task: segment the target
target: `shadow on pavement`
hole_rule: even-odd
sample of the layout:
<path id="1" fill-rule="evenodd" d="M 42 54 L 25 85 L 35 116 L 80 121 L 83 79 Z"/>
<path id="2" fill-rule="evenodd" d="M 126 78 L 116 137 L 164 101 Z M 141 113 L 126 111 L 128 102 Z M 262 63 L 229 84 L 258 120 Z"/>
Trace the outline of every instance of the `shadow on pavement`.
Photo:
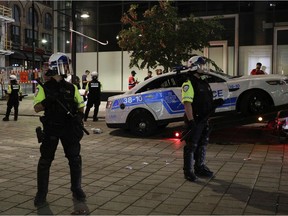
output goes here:
<path id="1" fill-rule="evenodd" d="M 253 212 L 253 209 L 260 209 L 267 214 L 269 211 L 272 214 L 276 213 L 281 214 L 287 214 L 288 210 L 286 209 L 286 205 L 281 206 L 281 202 L 283 205 L 288 198 L 287 194 L 279 192 L 277 188 L 275 188 L 275 191 L 267 188 L 267 191 L 261 190 L 254 187 L 253 188 L 247 185 L 245 185 L 220 179 L 217 179 L 217 175 L 216 177 L 212 179 L 208 182 L 206 186 L 210 187 L 214 192 L 225 194 L 229 200 L 231 204 L 232 202 L 237 200 L 244 204 L 243 205 L 235 204 L 239 207 L 243 207 L 243 214 L 248 211 L 247 207 L 252 207 L 250 208 Z M 233 208 L 233 206 L 230 207 Z"/>

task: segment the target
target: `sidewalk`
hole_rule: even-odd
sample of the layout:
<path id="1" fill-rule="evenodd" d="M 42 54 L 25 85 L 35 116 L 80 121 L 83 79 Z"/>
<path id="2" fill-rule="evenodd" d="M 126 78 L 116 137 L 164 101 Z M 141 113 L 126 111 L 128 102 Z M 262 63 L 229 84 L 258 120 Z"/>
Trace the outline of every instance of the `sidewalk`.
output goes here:
<path id="1" fill-rule="evenodd" d="M 51 168 L 49 190 L 47 199 L 48 205 L 38 209 L 33 206 L 33 201 L 36 190 L 36 172 L 39 155 L 39 145 L 36 140 L 35 129 L 39 125 L 39 120 L 33 110 L 32 97 L 28 96 L 21 102 L 18 121 L 0 122 L 0 133 L 0 215 L 67 215 L 76 214 L 107 215 L 276 215 L 288 215 L 288 148 L 286 144 L 281 144 L 260 125 L 251 125 L 212 132 L 207 152 L 207 166 L 216 173 L 214 179 L 201 179 L 195 183 L 188 182 L 183 177 L 182 142 L 166 135 L 180 124 L 172 124 L 160 134 L 147 138 L 140 138 L 132 136 L 127 132 L 120 130 L 113 130 L 106 127 L 105 120 L 105 103 L 101 104 L 100 120 L 94 123 L 91 118 L 84 124 L 87 130 L 92 132 L 91 128 L 101 128 L 104 133 L 85 135 L 81 142 L 81 153 L 83 160 L 83 188 L 87 195 L 87 202 L 77 202 L 72 199 L 70 188 L 70 182 L 68 162 L 63 153 L 63 149 L 60 144 Z M 2 118 L 6 108 L 6 101 L 0 101 L 0 118 Z"/>

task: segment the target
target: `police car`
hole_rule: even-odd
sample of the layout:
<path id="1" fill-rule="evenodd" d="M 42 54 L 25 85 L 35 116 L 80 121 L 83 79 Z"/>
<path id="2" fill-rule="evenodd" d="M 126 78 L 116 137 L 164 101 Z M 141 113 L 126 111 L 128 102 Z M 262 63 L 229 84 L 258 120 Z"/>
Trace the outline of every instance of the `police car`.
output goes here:
<path id="1" fill-rule="evenodd" d="M 160 128 L 166 127 L 169 123 L 183 120 L 184 111 L 184 107 L 181 101 L 181 87 L 183 82 L 187 76 L 187 70 L 178 72 L 171 72 L 156 76 L 140 83 L 130 90 L 120 95 L 109 97 L 106 106 L 106 123 L 109 128 L 124 128 L 129 129 L 132 133 L 144 136 L 150 135 Z M 288 103 L 288 77 L 279 75 L 260 75 L 232 77 L 220 71 L 209 69 L 203 78 L 207 80 L 213 91 L 213 95 L 214 99 L 223 98 L 224 104 L 216 109 L 216 113 L 220 113 L 236 111 L 245 115 L 251 115 L 264 113 L 275 106 L 283 105 Z"/>

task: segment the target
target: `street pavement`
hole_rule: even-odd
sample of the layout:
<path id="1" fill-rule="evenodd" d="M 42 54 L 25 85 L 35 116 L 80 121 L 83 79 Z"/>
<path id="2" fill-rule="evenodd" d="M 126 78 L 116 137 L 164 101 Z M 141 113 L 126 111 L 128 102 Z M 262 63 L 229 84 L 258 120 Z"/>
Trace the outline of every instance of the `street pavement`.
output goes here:
<path id="1" fill-rule="evenodd" d="M 35 128 L 40 125 L 39 114 L 34 114 L 32 96 L 30 95 L 21 101 L 18 121 L 14 121 L 12 116 L 9 122 L 2 122 L 6 108 L 6 101 L 0 101 L 0 209 L 0 215 L 69 215 L 73 214 L 108 215 L 276 215 L 288 215 L 288 149 L 285 140 L 281 142 L 262 123 L 212 131 L 211 137 L 207 152 L 207 165 L 215 173 L 215 177 L 211 179 L 202 179 L 194 183 L 186 181 L 183 176 L 183 167 L 182 153 L 183 143 L 172 137 L 172 131 L 181 128 L 182 123 L 173 123 L 156 135 L 148 138 L 141 138 L 130 135 L 127 131 L 107 128 L 105 122 L 105 102 L 101 104 L 98 123 L 89 118 L 85 125 L 91 135 L 85 135 L 81 142 L 81 153 L 83 160 L 83 175 L 82 184 L 87 196 L 86 202 L 78 202 L 72 199 L 70 188 L 70 181 L 68 161 L 64 156 L 63 149 L 60 144 L 51 168 L 49 190 L 47 198 L 48 204 L 38 209 L 34 207 L 33 201 L 36 190 L 36 172 L 39 155 L 39 145 L 35 133 Z M 101 128 L 103 133 L 93 134 L 92 128 Z"/>

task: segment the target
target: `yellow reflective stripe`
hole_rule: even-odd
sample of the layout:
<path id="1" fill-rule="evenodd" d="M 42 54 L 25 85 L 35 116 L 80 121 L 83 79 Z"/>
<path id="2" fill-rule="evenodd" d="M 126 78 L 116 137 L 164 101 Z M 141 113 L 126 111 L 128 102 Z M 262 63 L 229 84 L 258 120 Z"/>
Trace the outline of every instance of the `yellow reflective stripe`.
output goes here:
<path id="1" fill-rule="evenodd" d="M 75 93 L 74 100 L 77 104 L 79 109 L 80 108 L 81 108 L 85 106 L 85 104 L 82 96 L 81 96 L 77 86 L 75 85 L 74 84 Z"/>
<path id="2" fill-rule="evenodd" d="M 39 103 L 45 99 L 45 93 L 43 88 L 39 85 L 37 85 L 36 90 L 34 96 L 34 105 L 38 104 Z"/>
<path id="3" fill-rule="evenodd" d="M 7 93 L 10 94 L 12 93 L 11 85 L 9 84 L 8 86 Z"/>
<path id="4" fill-rule="evenodd" d="M 190 80 L 187 81 L 182 84 L 182 103 L 187 102 L 193 103 L 191 102 L 193 102 L 194 94 L 194 90 Z"/>

